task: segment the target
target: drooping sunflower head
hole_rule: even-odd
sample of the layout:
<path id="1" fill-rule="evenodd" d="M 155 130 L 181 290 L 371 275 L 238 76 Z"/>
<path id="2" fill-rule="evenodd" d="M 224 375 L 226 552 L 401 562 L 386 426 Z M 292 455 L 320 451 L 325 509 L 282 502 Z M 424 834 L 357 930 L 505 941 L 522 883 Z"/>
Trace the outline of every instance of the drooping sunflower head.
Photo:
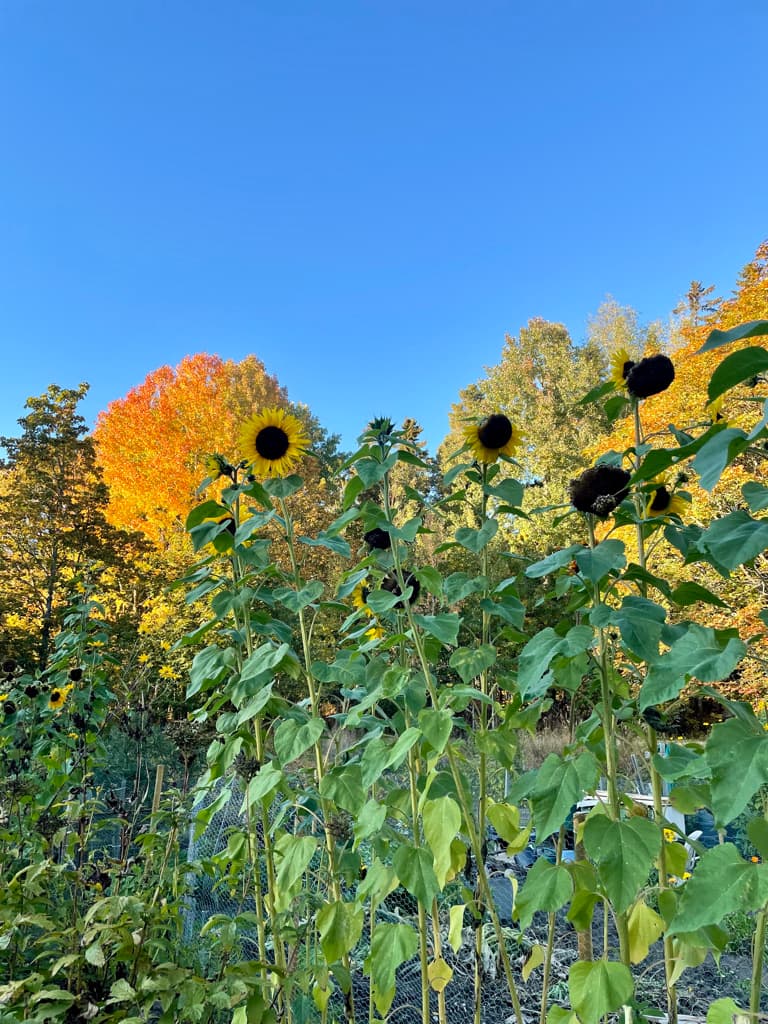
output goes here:
<path id="1" fill-rule="evenodd" d="M 391 537 L 388 531 L 376 527 L 363 534 L 363 540 L 371 550 L 387 550 L 391 548 Z"/>
<path id="2" fill-rule="evenodd" d="M 610 372 L 611 379 L 616 387 L 621 388 L 627 388 L 627 376 L 631 370 L 636 364 L 630 357 L 628 350 L 624 346 L 614 352 L 610 360 L 611 374 Z"/>
<path id="3" fill-rule="evenodd" d="M 233 468 L 221 454 L 215 452 L 206 456 L 204 460 L 204 467 L 210 478 L 217 479 L 224 475 L 231 476 L 234 472 Z"/>
<path id="4" fill-rule="evenodd" d="M 631 367 L 627 374 L 626 385 L 631 396 L 640 399 L 647 398 L 665 391 L 671 385 L 675 378 L 674 366 L 670 358 L 662 353 L 641 359 Z"/>
<path id="5" fill-rule="evenodd" d="M 278 408 L 270 408 L 255 414 L 244 423 L 240 431 L 240 441 L 241 449 L 246 459 L 252 466 L 255 473 L 262 476 L 282 476 L 288 473 L 309 446 L 310 441 L 300 420 L 292 414 Z"/>
<path id="6" fill-rule="evenodd" d="M 400 608 L 404 607 L 404 600 L 402 599 L 403 591 L 400 586 L 397 573 L 391 570 L 383 579 L 381 585 L 381 589 L 393 594 L 402 597 L 394 607 Z M 403 576 L 403 582 L 405 589 L 410 588 L 410 595 L 408 598 L 408 604 L 413 605 L 417 602 L 420 591 L 420 582 L 412 572 L 406 572 Z"/>
<path id="7" fill-rule="evenodd" d="M 513 425 L 509 418 L 504 413 L 494 413 L 480 420 L 466 424 L 461 430 L 466 444 L 477 461 L 487 464 L 495 463 L 502 454 L 513 458 L 522 441 L 522 434 Z"/>
<path id="8" fill-rule="evenodd" d="M 572 505 L 579 511 L 605 518 L 627 497 L 629 490 L 630 473 L 618 466 L 598 465 L 586 470 L 569 484 L 569 493 Z"/>
<path id="9" fill-rule="evenodd" d="M 681 517 L 690 508 L 688 500 L 669 487 L 664 480 L 654 481 L 655 487 L 648 495 L 646 506 L 646 513 L 647 517 L 676 515 Z"/>

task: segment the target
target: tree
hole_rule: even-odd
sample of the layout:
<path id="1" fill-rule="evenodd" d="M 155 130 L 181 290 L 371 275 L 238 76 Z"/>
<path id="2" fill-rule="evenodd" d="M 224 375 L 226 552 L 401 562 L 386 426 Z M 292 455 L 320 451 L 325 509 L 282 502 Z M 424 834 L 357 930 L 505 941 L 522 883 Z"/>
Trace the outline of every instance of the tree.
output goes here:
<path id="1" fill-rule="evenodd" d="M 453 406 L 450 416 L 452 432 L 441 448 L 442 457 L 461 446 L 461 422 L 468 416 L 481 416 L 495 411 L 505 413 L 523 433 L 525 445 L 518 457 L 521 464 L 520 478 L 527 484 L 523 509 L 567 504 L 567 483 L 587 464 L 583 451 L 606 426 L 602 413 L 592 406 L 579 406 L 579 399 L 603 379 L 607 362 L 600 346 L 591 339 L 581 346 L 575 345 L 564 325 L 534 318 L 514 337 L 507 335 L 499 364 L 486 369 L 486 376 L 461 392 L 459 403 Z M 537 514 L 532 522 L 516 519 L 512 535 L 507 528 L 503 535 L 509 545 L 534 552 L 546 551 L 565 541 L 563 530 L 555 525 L 556 513 Z"/>
<path id="2" fill-rule="evenodd" d="M 2 534 L 0 568 L 0 602 L 6 633 L 7 654 L 31 660 L 34 652 L 41 669 L 46 666 L 59 612 L 72 592 L 75 576 L 86 570 L 96 578 L 107 566 L 125 562 L 125 547 L 134 545 L 134 539 L 110 526 L 105 515 L 109 495 L 97 464 L 95 449 L 77 405 L 89 390 L 85 382 L 76 389 L 65 389 L 51 384 L 43 396 L 29 398 L 25 407 L 31 411 L 19 420 L 22 430 L 20 437 L 1 437 L 0 444 L 6 451 L 6 458 L 0 462 L 0 530 Z"/>
<path id="3" fill-rule="evenodd" d="M 768 318 L 768 245 L 766 241 L 740 273 L 734 295 L 725 301 L 702 302 L 712 290 L 690 287 L 691 315 L 682 319 L 679 344 L 672 354 L 676 376 L 669 389 L 642 402 L 640 413 L 645 437 L 654 447 L 677 446 L 677 440 L 669 429 L 670 423 L 697 436 L 709 425 L 714 414 L 725 419 L 729 425 L 751 431 L 757 417 L 756 411 L 768 392 L 764 380 L 729 390 L 719 411 L 708 409 L 707 385 L 712 373 L 724 356 L 722 348 L 699 354 L 699 350 L 713 328 L 725 330 L 748 321 Z M 765 632 L 758 614 L 763 610 L 768 592 L 768 562 L 762 554 L 751 567 L 742 566 L 726 581 L 701 562 L 684 568 L 678 553 L 660 540 L 653 548 L 651 567 L 674 583 L 690 578 L 707 586 L 730 605 L 721 611 L 702 604 L 694 610 L 702 623 L 720 628 L 737 626 L 745 637 Z M 742 485 L 747 479 L 768 482 L 768 465 L 761 451 L 745 451 L 724 473 L 712 492 L 702 488 L 688 466 L 682 486 L 692 496 L 686 520 L 706 527 L 713 518 L 727 514 L 743 505 Z M 610 433 L 597 439 L 588 452 L 592 460 L 607 451 L 624 451 L 635 443 L 631 416 L 617 421 Z M 739 680 L 734 682 L 731 690 L 742 696 L 755 697 L 764 687 L 763 669 L 754 662 L 744 662 Z M 767 346 L 764 337 L 733 343 L 725 354 L 750 346 Z M 631 553 L 634 546 L 633 532 L 628 529 L 622 537 Z M 666 482 L 673 487 L 676 477 L 672 473 Z M 712 308 L 702 317 L 706 304 Z"/>

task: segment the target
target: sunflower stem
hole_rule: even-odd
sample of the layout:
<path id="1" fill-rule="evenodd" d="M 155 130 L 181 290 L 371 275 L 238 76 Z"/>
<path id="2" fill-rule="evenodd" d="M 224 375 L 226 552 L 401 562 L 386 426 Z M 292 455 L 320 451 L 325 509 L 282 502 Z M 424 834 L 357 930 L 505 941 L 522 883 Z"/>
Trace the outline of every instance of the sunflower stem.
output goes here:
<path id="1" fill-rule="evenodd" d="M 678 1013 L 676 988 L 672 981 L 674 966 L 674 951 L 671 937 L 664 934 L 663 945 L 667 1007 L 669 1024 L 677 1024 Z M 658 745 L 656 731 L 652 726 L 647 725 L 647 739 L 650 756 L 649 767 L 653 797 L 654 817 L 660 825 L 663 818 L 663 787 L 662 780 L 653 763 L 653 757 L 656 753 Z M 636 530 L 638 553 L 638 564 L 645 571 L 647 562 L 646 556 L 644 527 L 645 519 L 645 506 L 641 493 L 636 491 L 634 497 L 637 519 Z M 636 472 L 640 466 L 640 449 L 644 441 L 638 399 L 632 399 L 635 447 L 634 466 Z M 667 862 L 665 844 L 662 838 L 659 860 L 659 888 L 660 892 L 668 887 Z M 639 582 L 639 591 L 644 598 L 647 594 L 647 586 L 644 580 Z"/>

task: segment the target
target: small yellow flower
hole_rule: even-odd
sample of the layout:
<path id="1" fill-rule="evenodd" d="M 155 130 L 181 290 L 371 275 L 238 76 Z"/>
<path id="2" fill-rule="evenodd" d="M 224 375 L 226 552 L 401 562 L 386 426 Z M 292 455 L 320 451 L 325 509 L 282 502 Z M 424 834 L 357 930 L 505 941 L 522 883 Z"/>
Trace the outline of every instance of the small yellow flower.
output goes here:
<path id="1" fill-rule="evenodd" d="M 145 664 L 150 661 L 150 656 L 145 653 L 138 655 L 138 660 L 140 664 Z"/>
<path id="2" fill-rule="evenodd" d="M 181 677 L 177 674 L 170 665 L 164 665 L 160 667 L 158 674 L 160 678 L 170 680 L 177 680 Z"/>
<path id="3" fill-rule="evenodd" d="M 171 643 L 167 641 L 162 641 L 160 645 L 161 649 L 164 651 L 169 651 L 171 648 Z"/>
<path id="4" fill-rule="evenodd" d="M 750 859 L 752 863 L 758 864 L 760 861 L 759 857 L 753 855 Z"/>
<path id="5" fill-rule="evenodd" d="M 690 879 L 691 875 L 691 873 L 687 871 L 685 871 L 682 876 L 683 881 Z"/>
<path id="6" fill-rule="evenodd" d="M 365 631 L 364 635 L 368 640 L 381 639 L 386 635 L 383 627 L 376 625 Z"/>
<path id="7" fill-rule="evenodd" d="M 663 831 L 663 835 L 666 842 L 672 843 L 677 841 L 677 835 L 674 830 L 666 828 Z"/>

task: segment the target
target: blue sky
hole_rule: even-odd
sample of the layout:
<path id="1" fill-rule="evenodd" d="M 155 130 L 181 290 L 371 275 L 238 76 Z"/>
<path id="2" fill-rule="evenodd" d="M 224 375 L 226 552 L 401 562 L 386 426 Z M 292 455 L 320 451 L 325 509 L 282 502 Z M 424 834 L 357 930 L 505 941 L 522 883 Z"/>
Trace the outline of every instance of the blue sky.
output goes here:
<path id="1" fill-rule="evenodd" d="M 764 0 L 725 2 L 440 0 L 162 0 L 3 0 L 0 9 L 0 434 L 13 434 L 27 396 L 88 380 L 92 389 L 83 411 L 89 419 L 159 366 L 200 350 L 239 360 L 251 351 L 349 447 L 371 415 L 415 416 L 433 447 L 447 430 L 447 413 L 458 392 L 499 359 L 504 337 L 536 315 L 565 323 L 577 341 L 606 293 L 638 309 L 643 320 L 665 318 L 695 277 L 728 295 L 741 268 L 768 233 L 765 43 L 768 13 Z"/>

